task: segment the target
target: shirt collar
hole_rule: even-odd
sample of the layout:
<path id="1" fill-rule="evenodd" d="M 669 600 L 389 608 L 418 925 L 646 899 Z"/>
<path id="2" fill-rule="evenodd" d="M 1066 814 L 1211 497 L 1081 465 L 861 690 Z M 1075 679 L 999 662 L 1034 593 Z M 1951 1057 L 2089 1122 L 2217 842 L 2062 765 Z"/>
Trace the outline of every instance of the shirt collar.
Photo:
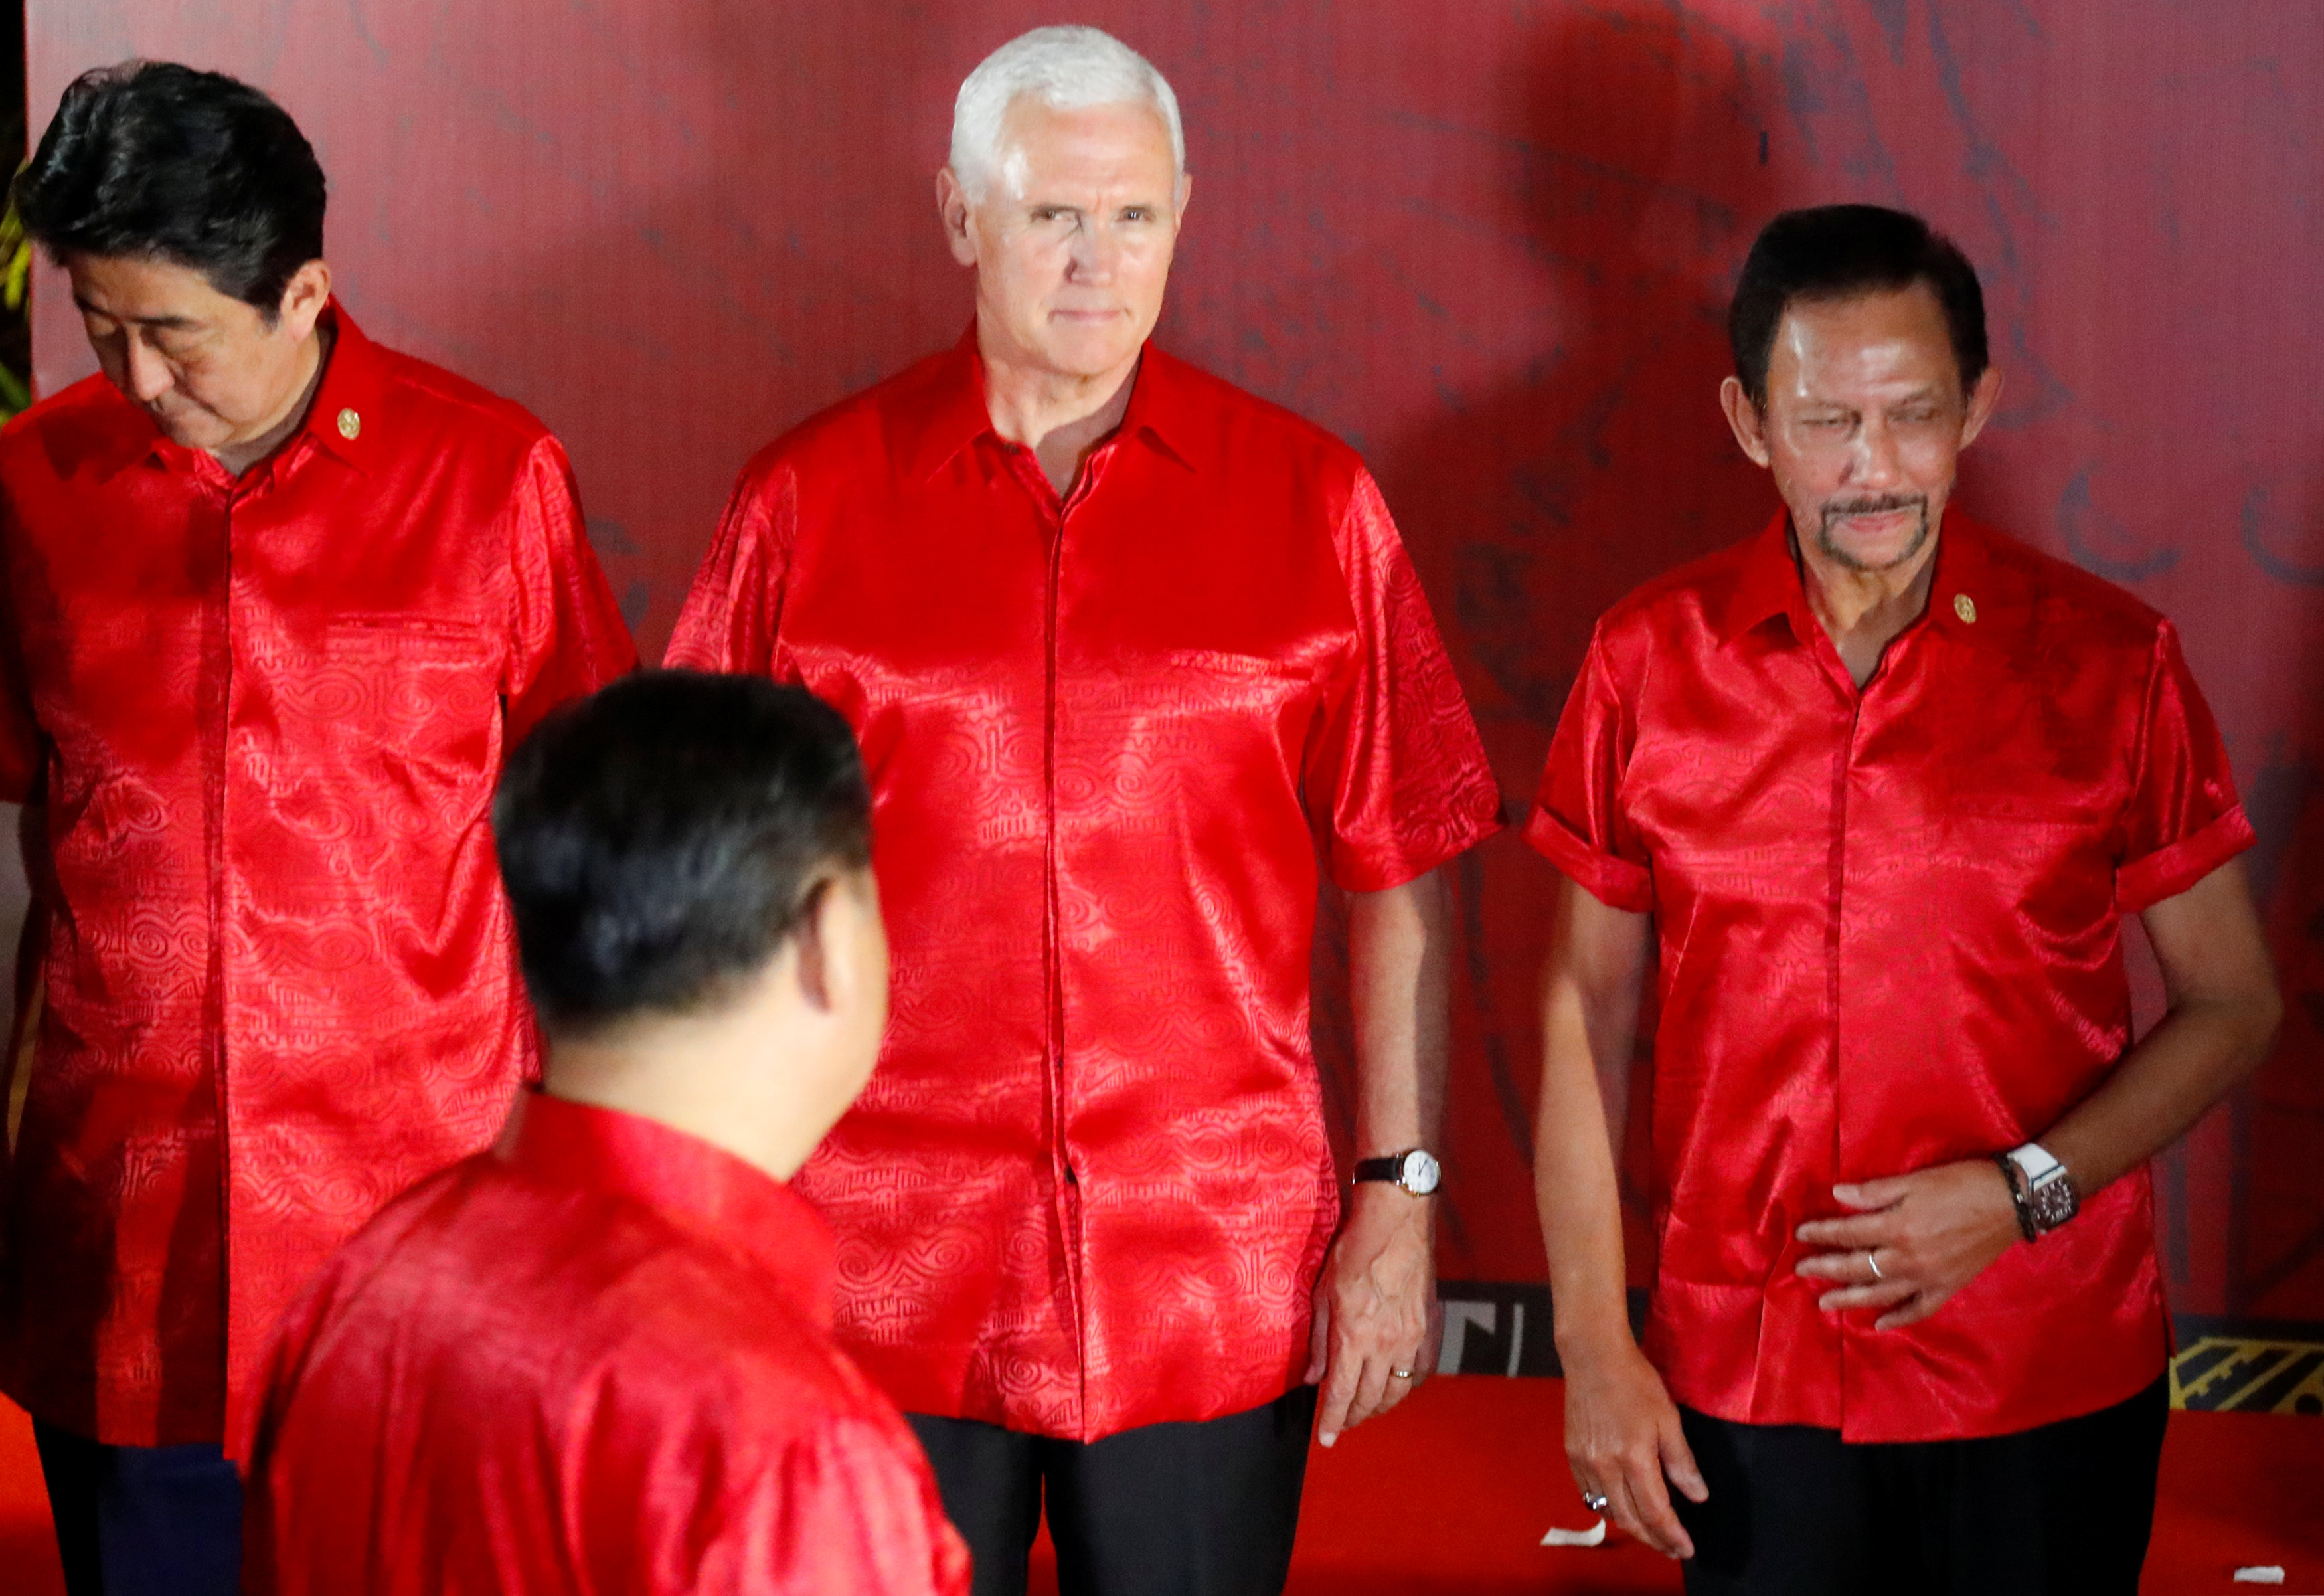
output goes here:
<path id="1" fill-rule="evenodd" d="M 384 416 L 382 401 L 387 385 L 381 349 L 369 339 L 335 300 L 327 305 L 318 323 L 332 332 L 324 370 L 302 425 L 271 457 L 275 464 L 291 459 L 307 439 L 359 470 L 369 470 Z M 118 396 L 124 415 L 117 447 L 99 466 L 100 475 L 107 478 L 132 466 L 149 461 L 171 470 L 198 470 L 199 452 L 171 441 L 143 409 L 125 396 Z"/>
<path id="2" fill-rule="evenodd" d="M 767 1272 L 825 1330 L 832 1324 L 836 1250 L 829 1230 L 807 1204 L 782 1183 L 726 1150 L 654 1120 L 535 1092 L 521 1093 L 493 1154 L 513 1171 L 545 1184 L 578 1186 L 626 1198 L 738 1252 Z"/>
<path id="3" fill-rule="evenodd" d="M 973 323 L 959 342 L 942 357 L 920 416 L 913 422 L 905 464 L 909 480 L 921 483 L 935 475 L 963 450 L 986 436 L 995 436 L 985 392 L 984 367 Z M 1109 441 L 1142 438 L 1188 469 L 1196 468 L 1190 450 L 1198 434 L 1193 425 L 1188 367 L 1154 346 L 1150 339 L 1143 348 L 1123 421 Z"/>
<path id="4" fill-rule="evenodd" d="M 1987 530 L 1950 506 L 1941 524 L 1925 620 L 1943 634 L 1969 641 L 1998 637 L 2004 621 L 2022 607 L 2001 587 Z M 1804 574 L 1793 549 L 1788 512 L 1779 510 L 1744 551 L 1742 567 L 1728 602 L 1721 633 L 1727 641 L 1779 614 L 1789 618 L 1795 636 L 1805 641 L 1815 623 L 1804 595 Z"/>

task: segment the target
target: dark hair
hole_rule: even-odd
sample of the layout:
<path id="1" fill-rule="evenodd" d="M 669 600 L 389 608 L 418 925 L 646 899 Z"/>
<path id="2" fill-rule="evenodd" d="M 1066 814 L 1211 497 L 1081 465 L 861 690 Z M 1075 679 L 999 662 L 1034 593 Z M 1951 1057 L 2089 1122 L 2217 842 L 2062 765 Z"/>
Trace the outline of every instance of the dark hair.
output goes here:
<path id="1" fill-rule="evenodd" d="M 303 264 L 322 255 L 327 182 L 312 149 L 291 118 L 263 93 L 228 77 L 165 62 L 133 62 L 88 72 L 69 86 L 31 161 L 15 180 L 12 195 L 26 231 L 57 260 L 69 255 L 158 258 L 201 272 L 218 292 L 251 304 L 272 323 L 290 280 Z"/>
<path id="2" fill-rule="evenodd" d="M 503 878 L 513 912 L 525 982 L 544 1025 L 554 1033 L 586 1032 L 639 1011 L 680 1012 L 718 1001 L 730 983 L 760 969 L 797 925 L 817 878 L 869 863 L 869 793 L 858 750 L 845 720 L 805 690 L 755 678 L 671 670 L 637 673 L 548 715 L 507 761 L 492 812 Z"/>
<path id="3" fill-rule="evenodd" d="M 1772 350 L 1784 313 L 1795 301 L 1833 301 L 1925 283 L 1943 309 L 1964 392 L 1975 386 L 1989 364 L 1984 304 L 1975 269 L 1959 247 L 1915 215 L 1882 207 L 1851 204 L 1789 210 L 1776 217 L 1760 232 L 1747 258 L 1729 311 L 1729 332 L 1737 374 L 1754 406 L 1765 410 Z"/>

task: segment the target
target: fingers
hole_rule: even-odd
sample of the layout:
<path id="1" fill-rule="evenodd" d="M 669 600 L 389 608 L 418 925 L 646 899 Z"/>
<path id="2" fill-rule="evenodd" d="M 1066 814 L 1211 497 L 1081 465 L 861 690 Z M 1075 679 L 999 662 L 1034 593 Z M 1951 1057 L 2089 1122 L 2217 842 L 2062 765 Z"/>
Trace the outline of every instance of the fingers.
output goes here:
<path id="1" fill-rule="evenodd" d="M 1678 1520 L 1664 1482 L 1657 1456 L 1643 1461 L 1626 1456 L 1618 1488 L 1609 1492 L 1609 1508 L 1620 1508 L 1624 1516 L 1617 1518 L 1619 1527 L 1668 1557 L 1691 1558 L 1693 1549 L 1690 1536 Z"/>
<path id="2" fill-rule="evenodd" d="M 1323 1376 L 1316 1433 L 1318 1443 L 1326 1448 L 1333 1445 L 1347 1425 L 1349 1411 L 1357 1393 L 1361 1361 L 1346 1357 L 1343 1350 L 1335 1350 Z"/>
<path id="3" fill-rule="evenodd" d="M 1902 1201 L 1910 1190 L 1910 1177 L 1893 1177 L 1870 1181 L 1836 1185 L 1832 1189 L 1835 1199 L 1849 1208 L 1865 1211 L 1886 1209 Z"/>
<path id="4" fill-rule="evenodd" d="M 1344 1428 L 1351 1428 L 1387 1409 L 1386 1388 L 1392 1384 L 1401 1384 L 1391 1379 L 1387 1361 L 1376 1356 L 1367 1356 L 1360 1360 L 1351 1357 L 1350 1361 L 1357 1366 L 1356 1394 L 1349 1407 Z"/>
<path id="5" fill-rule="evenodd" d="M 1709 1489 L 1699 1470 L 1674 1410 L 1663 1422 L 1660 1433 L 1661 1465 L 1665 1477 L 1692 1501 L 1699 1504 L 1709 1499 Z"/>
<path id="6" fill-rule="evenodd" d="M 1919 1291 L 1895 1311 L 1883 1315 L 1875 1324 L 1875 1330 L 1886 1331 L 1910 1324 L 1930 1316 L 1950 1298 L 1951 1290 Z"/>
<path id="7" fill-rule="evenodd" d="M 1897 1224 L 1893 1215 L 1886 1211 L 1855 1216 L 1812 1221 L 1796 1227 L 1795 1236 L 1803 1245 L 1822 1249 L 1866 1250 L 1877 1246 L 1893 1245 L 1897 1238 Z"/>
<path id="8" fill-rule="evenodd" d="M 1331 1277 L 1328 1267 L 1321 1275 L 1313 1300 L 1311 1322 L 1311 1359 L 1303 1381 L 1311 1385 L 1319 1383 L 1324 1377 L 1328 1359 L 1331 1323 L 1330 1297 L 1326 1284 Z"/>
<path id="9" fill-rule="evenodd" d="M 1888 1308 L 1918 1296 L 1921 1288 L 1910 1282 L 1894 1278 L 1877 1283 L 1860 1285 L 1823 1294 L 1818 1300 L 1819 1308 L 1826 1312 L 1843 1312 L 1867 1308 Z"/>

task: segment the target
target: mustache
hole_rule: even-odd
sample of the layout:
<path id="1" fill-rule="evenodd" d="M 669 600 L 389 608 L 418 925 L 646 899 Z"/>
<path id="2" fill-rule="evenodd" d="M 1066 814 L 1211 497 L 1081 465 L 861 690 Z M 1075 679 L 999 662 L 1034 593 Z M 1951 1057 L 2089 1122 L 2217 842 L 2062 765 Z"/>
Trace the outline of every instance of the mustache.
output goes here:
<path id="1" fill-rule="evenodd" d="M 1926 495 L 1889 494 L 1881 496 L 1829 502 L 1822 509 L 1821 521 L 1827 528 L 1835 521 L 1851 517 L 1887 513 L 1901 511 L 1920 511 L 1925 512 L 1927 503 Z"/>

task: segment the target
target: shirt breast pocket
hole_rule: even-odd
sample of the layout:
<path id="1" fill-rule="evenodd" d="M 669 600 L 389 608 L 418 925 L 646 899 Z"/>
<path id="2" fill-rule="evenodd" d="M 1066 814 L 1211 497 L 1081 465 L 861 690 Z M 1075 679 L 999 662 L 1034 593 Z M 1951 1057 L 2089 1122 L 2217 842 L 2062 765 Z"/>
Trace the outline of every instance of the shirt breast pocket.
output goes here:
<path id="1" fill-rule="evenodd" d="M 501 735 L 499 650 L 484 628 L 456 621 L 403 616 L 345 617 L 327 627 L 321 637 L 318 667 L 300 694 L 301 716 L 309 720 L 319 741 L 392 782 L 471 791 L 497 771 Z"/>
<path id="2" fill-rule="evenodd" d="M 2031 783 L 2024 791 L 1955 793 L 1946 802 L 1941 831 L 1943 851 L 1964 877 L 1982 884 L 2008 909 L 2045 922 L 2057 934 L 2080 935 L 2112 915 L 2116 808 L 2102 796 L 2059 792 Z"/>

